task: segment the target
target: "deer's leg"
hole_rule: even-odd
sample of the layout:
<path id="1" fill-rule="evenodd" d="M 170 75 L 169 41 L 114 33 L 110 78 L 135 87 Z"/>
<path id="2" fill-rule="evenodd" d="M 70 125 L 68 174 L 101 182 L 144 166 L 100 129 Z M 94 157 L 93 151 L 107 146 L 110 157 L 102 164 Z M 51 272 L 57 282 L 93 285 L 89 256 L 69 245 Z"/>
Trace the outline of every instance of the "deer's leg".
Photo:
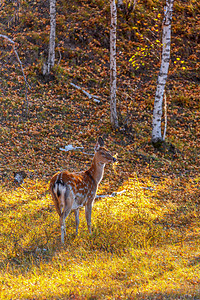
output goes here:
<path id="1" fill-rule="evenodd" d="M 64 210 L 60 219 L 61 219 L 61 242 L 64 243 L 64 236 L 66 233 L 66 225 L 65 221 L 68 216 L 70 213 L 71 212 L 73 199 L 71 193 L 70 195 L 67 189 L 64 194 Z"/>
<path id="2" fill-rule="evenodd" d="M 61 243 L 64 243 L 64 237 L 66 233 L 65 222 L 64 217 L 63 219 L 63 215 L 60 216 L 60 221 L 61 235 Z"/>
<path id="3" fill-rule="evenodd" d="M 75 217 L 76 227 L 76 234 L 78 234 L 79 222 L 79 209 L 75 209 L 77 210 L 74 210 Z"/>
<path id="4" fill-rule="evenodd" d="M 91 217 L 92 207 L 92 203 L 87 203 L 85 207 L 85 214 L 88 228 L 90 235 L 91 233 Z"/>
<path id="5" fill-rule="evenodd" d="M 55 207 L 57 212 L 60 217 L 61 215 L 61 211 L 59 205 L 58 199 L 53 191 L 51 191 L 52 196 Z"/>
<path id="6" fill-rule="evenodd" d="M 66 226 L 65 221 L 68 215 L 70 214 L 71 210 L 71 205 L 69 208 L 68 206 L 62 214 L 60 218 L 61 234 L 61 242 L 64 243 L 64 237 L 66 233 Z"/>

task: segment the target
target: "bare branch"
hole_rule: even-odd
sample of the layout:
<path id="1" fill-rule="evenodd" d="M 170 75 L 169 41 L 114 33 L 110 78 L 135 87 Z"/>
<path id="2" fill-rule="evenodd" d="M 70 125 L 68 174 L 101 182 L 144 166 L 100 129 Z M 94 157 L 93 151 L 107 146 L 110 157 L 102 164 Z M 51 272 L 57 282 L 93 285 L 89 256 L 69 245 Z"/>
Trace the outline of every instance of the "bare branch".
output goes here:
<path id="1" fill-rule="evenodd" d="M 59 59 L 57 66 L 58 67 L 62 58 L 61 52 L 58 44 Z"/>
<path id="2" fill-rule="evenodd" d="M 89 99 L 93 99 L 94 101 L 95 102 L 100 103 L 100 100 L 98 100 L 99 96 L 93 95 L 89 93 L 80 87 L 72 83 L 69 84 L 71 85 L 77 89 L 82 91 Z"/>
<path id="3" fill-rule="evenodd" d="M 125 188 L 124 190 L 123 190 L 119 192 L 113 192 L 113 193 L 109 195 L 110 194 L 100 195 L 96 195 L 96 199 L 99 198 L 103 198 L 114 197 L 118 195 L 120 195 L 126 192 Z"/>
<path id="4" fill-rule="evenodd" d="M 24 73 L 22 63 L 20 59 L 16 49 L 15 50 L 15 46 L 13 46 L 13 49 L 17 58 L 18 61 L 21 67 L 22 72 L 24 79 L 25 82 L 28 87 L 31 88 L 29 84 L 26 79 L 26 77 Z"/>
<path id="5" fill-rule="evenodd" d="M 22 63 L 20 59 L 17 51 L 15 47 L 15 42 L 7 36 L 5 35 L 0 34 L 0 38 L 1 37 L 8 40 L 12 45 L 13 49 L 13 50 L 18 61 L 20 65 L 21 69 L 24 79 L 25 83 L 26 93 L 25 97 L 26 97 L 27 110 L 28 110 L 28 106 L 27 91 L 27 85 L 30 89 L 31 88 L 28 82 L 27 82 L 25 74 L 23 68 Z"/>
<path id="6" fill-rule="evenodd" d="M 164 127 L 163 140 L 165 141 L 166 134 L 167 124 L 167 104 L 166 97 L 166 93 L 164 93 L 164 109 L 165 123 Z"/>
<path id="7" fill-rule="evenodd" d="M 0 34 L 0 37 L 2 37 L 8 40 L 10 43 L 15 44 L 15 42 L 7 36 L 5 35 Z"/>

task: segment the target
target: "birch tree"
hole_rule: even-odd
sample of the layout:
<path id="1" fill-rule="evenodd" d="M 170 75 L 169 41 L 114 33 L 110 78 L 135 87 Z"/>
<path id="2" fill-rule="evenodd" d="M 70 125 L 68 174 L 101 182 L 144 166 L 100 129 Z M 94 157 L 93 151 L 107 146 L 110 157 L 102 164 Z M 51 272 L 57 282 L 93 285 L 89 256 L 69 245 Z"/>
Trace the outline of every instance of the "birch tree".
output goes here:
<path id="1" fill-rule="evenodd" d="M 174 0 L 166 0 L 166 5 L 164 8 L 163 30 L 162 37 L 162 54 L 160 71 L 158 76 L 156 93 L 155 96 L 153 115 L 152 134 L 152 143 L 154 147 L 158 147 L 164 142 L 165 134 L 162 138 L 161 127 L 162 111 L 164 91 L 165 91 L 165 85 L 167 80 L 168 74 L 169 64 L 170 58 L 171 36 L 171 24 L 173 9 L 173 4 Z M 166 133 L 166 129 L 165 127 L 165 131 Z"/>
<path id="2" fill-rule="evenodd" d="M 111 124 L 114 129 L 118 128 L 118 121 L 116 105 L 116 38 L 117 18 L 117 10 L 115 0 L 110 0 L 111 18 L 110 38 L 110 100 L 111 120 Z"/>
<path id="3" fill-rule="evenodd" d="M 56 0 L 50 0 L 50 29 L 49 46 L 48 60 L 47 65 L 47 74 L 50 74 L 50 71 L 54 65 L 55 61 L 55 45 L 56 27 Z"/>

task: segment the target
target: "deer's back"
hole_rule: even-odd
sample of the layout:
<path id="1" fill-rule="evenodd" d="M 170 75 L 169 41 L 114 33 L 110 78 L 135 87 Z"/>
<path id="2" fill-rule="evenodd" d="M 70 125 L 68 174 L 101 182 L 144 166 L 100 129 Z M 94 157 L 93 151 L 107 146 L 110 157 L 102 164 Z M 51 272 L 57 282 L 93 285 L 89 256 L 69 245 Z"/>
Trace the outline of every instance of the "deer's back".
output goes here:
<path id="1" fill-rule="evenodd" d="M 85 205 L 87 201 L 93 200 L 96 193 L 97 187 L 97 186 L 94 180 L 88 171 L 77 173 L 70 173 L 67 171 L 62 171 L 64 172 L 59 172 L 55 174 L 52 178 L 50 182 L 50 190 L 52 193 L 55 189 L 56 185 L 58 185 L 62 191 L 63 192 L 65 188 L 67 192 L 68 191 L 72 194 L 74 199 L 72 207 L 72 209 L 76 209 L 81 206 Z"/>

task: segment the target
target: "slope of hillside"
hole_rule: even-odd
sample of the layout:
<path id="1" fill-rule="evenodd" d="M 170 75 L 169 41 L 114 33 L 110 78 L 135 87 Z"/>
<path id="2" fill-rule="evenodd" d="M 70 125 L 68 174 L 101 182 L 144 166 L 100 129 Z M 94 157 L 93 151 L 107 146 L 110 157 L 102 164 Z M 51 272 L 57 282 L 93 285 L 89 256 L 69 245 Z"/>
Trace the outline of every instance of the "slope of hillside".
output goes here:
<path id="1" fill-rule="evenodd" d="M 0 137 L 0 151 L 1 247 L 1 299 L 200 299 L 199 282 L 199 142 L 199 35 L 200 5 L 198 1 L 175 1 L 174 6 L 171 61 L 167 86 L 167 147 L 159 152 L 154 150 L 151 144 L 151 129 L 153 105 L 160 62 L 162 20 L 164 1 L 138 1 L 134 9 L 131 1 L 118 11 L 117 65 L 118 79 L 117 103 L 120 125 L 119 131 L 112 131 L 109 112 L 109 24 L 110 20 L 109 1 L 57 1 L 56 65 L 47 79 L 42 74 L 42 68 L 48 54 L 49 24 L 49 7 L 43 0 L 14 2 L 2 1 L 0 8 L 0 32 L 14 40 L 26 75 L 31 88 L 28 92 L 28 117 L 26 113 L 25 88 L 22 72 L 8 40 L 0 38 Z M 81 210 L 80 233 L 75 238 L 73 215 L 67 221 L 67 242 L 61 247 L 58 219 L 48 191 L 48 181 L 56 171 L 65 169 L 79 171 L 90 166 L 92 153 L 98 135 L 104 136 L 106 146 L 118 156 L 118 163 L 115 167 L 107 166 L 98 194 L 109 194 L 118 191 L 123 193 L 95 201 L 93 212 L 93 233 L 91 237 L 87 234 L 84 214 Z M 24 185 L 19 187 L 14 182 L 13 172 L 22 170 L 27 174 Z M 101 98 L 99 104 L 90 99 L 80 90 L 73 87 L 72 83 Z M 84 151 L 72 151 L 66 152 L 59 150 L 70 144 L 84 147 Z"/>

